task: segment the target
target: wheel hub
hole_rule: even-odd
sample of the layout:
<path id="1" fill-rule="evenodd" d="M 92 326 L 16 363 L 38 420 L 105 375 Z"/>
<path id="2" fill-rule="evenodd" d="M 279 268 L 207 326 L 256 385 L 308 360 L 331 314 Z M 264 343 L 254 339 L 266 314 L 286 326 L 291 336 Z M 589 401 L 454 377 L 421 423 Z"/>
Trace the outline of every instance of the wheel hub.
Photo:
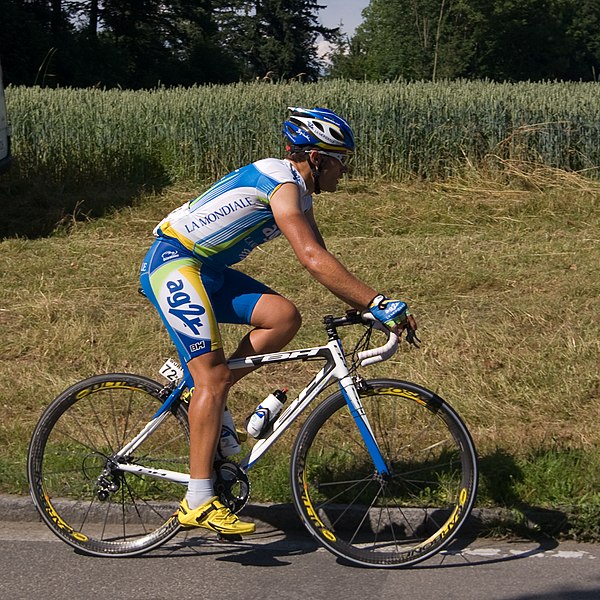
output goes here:
<path id="1" fill-rule="evenodd" d="M 98 464 L 100 460 L 104 462 L 104 466 L 99 474 L 96 478 L 96 483 L 95 488 L 97 497 L 100 501 L 104 501 L 108 500 L 110 496 L 119 490 L 121 486 L 121 475 L 116 464 L 109 458 L 96 454 L 92 454 L 85 457 L 82 467 L 83 472 L 91 482 L 94 478 L 93 472 L 98 472 L 97 470 L 101 465 Z"/>

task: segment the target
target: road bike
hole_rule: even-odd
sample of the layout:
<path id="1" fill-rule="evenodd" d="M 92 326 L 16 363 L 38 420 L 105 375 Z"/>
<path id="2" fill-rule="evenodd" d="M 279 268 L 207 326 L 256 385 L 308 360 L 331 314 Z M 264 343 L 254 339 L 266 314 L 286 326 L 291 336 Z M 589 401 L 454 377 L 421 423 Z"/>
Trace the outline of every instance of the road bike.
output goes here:
<path id="1" fill-rule="evenodd" d="M 290 461 L 290 481 L 293 504 L 307 531 L 324 547 L 352 565 L 393 568 L 411 566 L 438 553 L 457 537 L 475 502 L 478 475 L 476 453 L 471 436 L 457 412 L 437 394 L 413 383 L 392 379 L 366 379 L 358 373 L 362 367 L 389 359 L 397 350 L 399 337 L 378 323 L 368 312 L 350 311 L 341 317 L 325 316 L 326 345 L 259 355 L 228 361 L 232 369 L 298 361 L 319 362 L 320 370 L 238 463 L 228 458 L 215 461 L 215 492 L 236 514 L 247 504 L 250 492 L 249 471 L 310 405 L 311 409 L 294 441 Z M 69 387 L 46 408 L 33 433 L 27 457 L 31 496 L 43 520 L 59 538 L 84 553 L 99 556 L 133 556 L 155 549 L 181 530 L 175 513 L 188 481 L 189 437 L 187 410 L 193 382 L 187 369 L 167 360 L 161 372 L 171 380 L 165 386 L 144 376 L 122 373 L 97 375 Z M 352 325 L 364 326 L 347 354 L 337 329 Z M 371 348 L 378 328 L 388 336 L 383 345 Z M 328 387 L 338 388 L 320 402 L 314 402 Z M 414 333 L 408 329 L 407 340 L 416 344 Z"/>

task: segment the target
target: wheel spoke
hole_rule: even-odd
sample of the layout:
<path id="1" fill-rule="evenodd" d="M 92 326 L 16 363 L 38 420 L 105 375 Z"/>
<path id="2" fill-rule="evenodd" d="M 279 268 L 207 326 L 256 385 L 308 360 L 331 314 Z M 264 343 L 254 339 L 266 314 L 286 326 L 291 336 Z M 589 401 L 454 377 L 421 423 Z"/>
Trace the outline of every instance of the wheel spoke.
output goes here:
<path id="1" fill-rule="evenodd" d="M 124 473 L 111 457 L 140 431 L 153 417 L 162 403 L 159 394 L 161 386 L 145 378 L 132 375 L 108 375 L 91 378 L 68 389 L 51 404 L 42 416 L 33 436 L 28 461 L 28 472 L 34 501 L 46 523 L 65 541 L 89 554 L 122 556 L 139 554 L 159 545 L 174 535 L 179 528 L 176 520 L 172 519 L 174 507 L 183 494 L 181 484 L 140 473 Z M 186 471 L 189 458 L 187 415 L 183 407 L 177 406 L 140 445 L 132 462 L 150 469 L 164 469 Z"/>
<path id="2" fill-rule="evenodd" d="M 311 533 L 331 551 L 356 564 L 383 566 L 407 566 L 428 558 L 446 546 L 457 533 L 472 507 L 476 489 L 477 475 L 475 453 L 469 434 L 456 413 L 436 395 L 418 386 L 404 382 L 379 380 L 370 382 L 366 392 L 361 397 L 364 409 L 385 462 L 390 466 L 391 476 L 384 477 L 377 474 L 368 451 L 347 408 L 342 393 L 334 394 L 312 412 L 300 433 L 293 454 L 293 495 L 296 506 Z M 447 525 L 451 513 L 458 517 L 450 530 Z M 312 519 L 310 510 L 317 506 L 318 520 Z"/>

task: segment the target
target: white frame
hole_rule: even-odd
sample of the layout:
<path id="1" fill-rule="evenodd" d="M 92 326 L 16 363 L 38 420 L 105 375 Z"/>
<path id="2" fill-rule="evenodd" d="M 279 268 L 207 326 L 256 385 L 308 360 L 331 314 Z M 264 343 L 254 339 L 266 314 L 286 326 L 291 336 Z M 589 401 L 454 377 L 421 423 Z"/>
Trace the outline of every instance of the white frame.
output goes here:
<path id="1" fill-rule="evenodd" d="M 228 365 L 232 370 L 273 363 L 281 363 L 291 361 L 324 359 L 327 363 L 278 417 L 273 424 L 271 433 L 266 438 L 258 440 L 239 465 L 244 469 L 250 469 L 268 450 L 332 380 L 337 380 L 377 468 L 381 472 L 388 471 L 365 413 L 357 390 L 349 371 L 339 338 L 336 337 L 323 346 L 280 352 L 262 354 L 228 361 Z M 191 387 L 191 377 L 186 368 L 183 378 L 155 416 L 136 437 L 115 454 L 113 458 L 123 458 L 135 450 L 160 424 L 169 413 L 163 409 L 177 399 L 185 388 Z M 155 477 L 186 485 L 189 481 L 189 474 L 162 469 L 148 468 L 141 465 L 119 462 L 120 471 Z M 396 351 L 399 337 L 394 333 L 380 327 L 389 336 L 385 345 L 359 353 L 358 357 L 363 365 L 387 359 Z"/>

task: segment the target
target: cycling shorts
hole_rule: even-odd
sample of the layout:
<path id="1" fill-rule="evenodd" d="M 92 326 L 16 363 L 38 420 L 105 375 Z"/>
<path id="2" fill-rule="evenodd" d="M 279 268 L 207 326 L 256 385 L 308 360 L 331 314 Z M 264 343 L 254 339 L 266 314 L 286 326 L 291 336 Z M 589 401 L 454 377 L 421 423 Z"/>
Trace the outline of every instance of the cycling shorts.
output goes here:
<path id="1" fill-rule="evenodd" d="M 159 238 L 152 245 L 143 262 L 140 273 L 140 279 L 143 291 L 158 311 L 178 351 L 181 360 L 184 364 L 195 357 L 222 348 L 222 340 L 218 323 L 250 324 L 253 310 L 260 297 L 266 293 L 275 293 L 265 285 L 234 269 L 215 270 L 205 265 L 187 249 L 176 241 Z"/>

